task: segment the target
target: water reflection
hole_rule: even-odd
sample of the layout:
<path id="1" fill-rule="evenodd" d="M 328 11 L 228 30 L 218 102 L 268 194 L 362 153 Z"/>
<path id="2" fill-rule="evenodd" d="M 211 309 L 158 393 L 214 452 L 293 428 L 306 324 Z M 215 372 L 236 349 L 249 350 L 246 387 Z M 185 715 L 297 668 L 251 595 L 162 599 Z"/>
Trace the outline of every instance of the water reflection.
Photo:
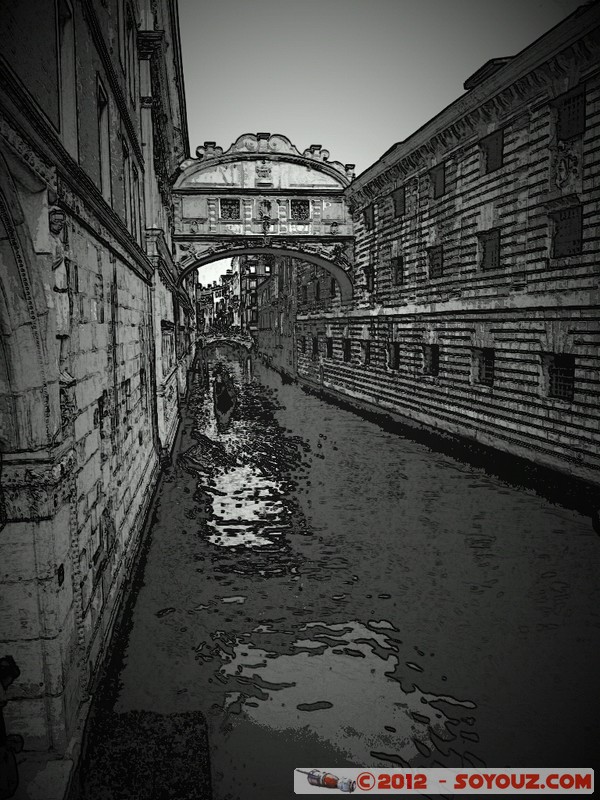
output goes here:
<path id="1" fill-rule="evenodd" d="M 281 731 L 309 726 L 312 733 L 339 750 L 356 765 L 372 763 L 373 758 L 408 765 L 437 751 L 438 757 L 447 753 L 447 745 L 466 733 L 472 742 L 478 739 L 473 729 L 475 702 L 432 693 L 414 683 L 404 688 L 399 677 L 403 671 L 399 656 L 398 633 L 388 621 L 351 621 L 337 624 L 307 623 L 298 629 L 297 637 L 289 642 L 287 654 L 256 646 L 255 636 L 273 629 L 263 626 L 237 639 L 230 654 L 226 654 L 218 674 L 226 679 L 225 711 L 228 717 L 243 715 L 254 723 Z M 425 668 L 407 661 L 404 665 L 423 673 Z"/>

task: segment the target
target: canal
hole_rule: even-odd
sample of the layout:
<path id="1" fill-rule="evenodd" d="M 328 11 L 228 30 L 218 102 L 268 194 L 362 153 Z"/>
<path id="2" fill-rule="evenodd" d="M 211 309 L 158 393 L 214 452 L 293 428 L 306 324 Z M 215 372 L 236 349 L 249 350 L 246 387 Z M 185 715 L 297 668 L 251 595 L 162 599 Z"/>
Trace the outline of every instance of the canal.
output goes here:
<path id="1" fill-rule="evenodd" d="M 160 488 L 147 548 L 130 606 L 121 621 L 106 674 L 98 688 L 90 735 L 96 742 L 82 768 L 85 800 L 110 797 L 202 798 L 207 761 L 201 725 L 207 724 L 214 800 L 291 799 L 294 767 L 394 766 L 593 767 L 599 750 L 598 653 L 600 649 L 600 542 L 586 517 L 398 434 L 308 394 L 257 362 L 251 370 L 232 361 L 228 365 L 239 388 L 239 402 L 226 426 L 216 420 L 211 394 L 199 382 L 190 388 L 178 453 Z M 125 784 L 132 740 L 145 750 L 154 735 L 152 790 L 110 795 L 111 771 Z M 186 739 L 176 757 L 168 756 L 177 737 Z M 211 368 L 227 353 L 216 351 Z"/>

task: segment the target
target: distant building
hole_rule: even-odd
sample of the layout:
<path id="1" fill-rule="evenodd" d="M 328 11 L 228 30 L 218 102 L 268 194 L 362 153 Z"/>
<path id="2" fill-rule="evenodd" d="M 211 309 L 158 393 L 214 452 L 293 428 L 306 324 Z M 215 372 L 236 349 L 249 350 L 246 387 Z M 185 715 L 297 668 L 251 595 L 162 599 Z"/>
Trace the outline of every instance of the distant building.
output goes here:
<path id="1" fill-rule="evenodd" d="M 179 420 L 179 398 L 192 354 L 194 276 L 179 286 L 171 245 L 171 178 L 189 153 L 176 3 L 172 0 L 104 0 L 100 2 L 30 0 L 0 4 L 0 325 L 2 340 L 0 351 L 0 562 L 1 654 L 13 653 L 22 674 L 8 692 L 5 714 L 8 731 L 23 734 L 26 749 L 62 755 L 76 744 L 97 664 L 112 629 L 117 601 L 135 559 L 143 522 L 163 458 L 169 455 Z"/>
<path id="2" fill-rule="evenodd" d="M 424 425 L 474 440 L 596 483 L 600 482 L 599 187 L 598 183 L 600 91 L 600 4 L 584 6 L 514 58 L 490 60 L 465 82 L 466 93 L 357 177 L 345 192 L 353 213 L 355 241 L 354 299 L 343 305 L 329 276 L 323 268 L 304 265 L 298 272 L 297 358 L 300 379 L 370 409 L 391 413 L 413 425 Z"/>

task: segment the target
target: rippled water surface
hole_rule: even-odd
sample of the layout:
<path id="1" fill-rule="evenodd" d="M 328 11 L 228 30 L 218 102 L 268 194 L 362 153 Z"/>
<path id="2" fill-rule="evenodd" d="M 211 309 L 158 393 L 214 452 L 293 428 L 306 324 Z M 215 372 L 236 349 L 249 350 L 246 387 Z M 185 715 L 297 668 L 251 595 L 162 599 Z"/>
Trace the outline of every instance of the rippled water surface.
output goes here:
<path id="1" fill-rule="evenodd" d="M 238 406 L 225 430 L 216 423 L 210 394 L 196 387 L 190 395 L 179 458 L 167 476 L 161 492 L 142 586 L 133 612 L 115 706 L 119 713 L 142 710 L 166 714 L 201 710 L 208 718 L 214 792 L 217 800 L 291 799 L 293 767 L 414 765 L 419 766 L 591 766 L 598 741 L 597 653 L 600 649 L 599 542 L 588 519 L 398 435 L 311 396 L 257 364 L 252 380 L 233 367 L 240 393 Z"/>

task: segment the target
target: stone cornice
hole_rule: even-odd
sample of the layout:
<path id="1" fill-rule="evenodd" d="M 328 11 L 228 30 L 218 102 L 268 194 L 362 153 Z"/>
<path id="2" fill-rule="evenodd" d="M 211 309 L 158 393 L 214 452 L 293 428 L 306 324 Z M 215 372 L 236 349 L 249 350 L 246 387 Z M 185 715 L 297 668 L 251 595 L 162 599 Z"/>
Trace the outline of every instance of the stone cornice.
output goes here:
<path id="1" fill-rule="evenodd" d="M 504 120 L 523 112 L 533 97 L 552 92 L 553 83 L 567 76 L 573 68 L 578 68 L 584 79 L 586 70 L 597 70 L 600 38 L 600 5 L 595 3 L 592 7 L 581 9 L 538 41 L 508 62 L 480 84 L 454 102 L 407 139 L 394 146 L 377 162 L 356 178 L 345 192 L 353 211 L 368 204 L 380 194 L 390 192 L 413 172 L 429 168 L 433 163 L 480 134 L 481 125 Z"/>
<path id="2" fill-rule="evenodd" d="M 133 239 L 117 215 L 106 203 L 100 192 L 86 172 L 74 161 L 64 148 L 53 128 L 25 93 L 18 93 L 18 110 L 25 120 L 29 130 L 22 133 L 19 123 L 8 114 L 8 109 L 3 108 L 0 114 L 0 135 L 17 155 L 48 187 L 60 199 L 60 203 L 88 229 L 105 242 L 107 246 L 122 257 L 127 255 L 130 266 L 146 281 L 150 279 L 152 268 L 144 252 Z M 0 82 L 5 90 L 15 90 L 11 80 L 2 80 L 6 77 L 0 60 Z"/>
<path id="3" fill-rule="evenodd" d="M 78 175 L 69 174 L 65 179 L 60 175 L 57 184 L 57 193 L 60 205 L 69 211 L 83 226 L 92 231 L 97 238 L 103 241 L 107 248 L 126 260 L 127 266 L 145 282 L 151 282 L 153 267 L 147 255 L 133 239 L 115 212 L 107 206 L 99 191 L 84 171 L 80 170 Z M 117 242 L 119 247 L 114 246 Z"/>
<path id="4" fill-rule="evenodd" d="M 109 52 L 94 7 L 94 0 L 82 0 L 82 6 L 93 40 L 107 76 L 113 96 L 118 107 L 124 125 L 127 131 L 131 146 L 135 153 L 139 163 L 143 169 L 144 159 L 138 133 L 138 126 L 134 124 L 127 100 L 114 67 L 114 59 Z"/>

